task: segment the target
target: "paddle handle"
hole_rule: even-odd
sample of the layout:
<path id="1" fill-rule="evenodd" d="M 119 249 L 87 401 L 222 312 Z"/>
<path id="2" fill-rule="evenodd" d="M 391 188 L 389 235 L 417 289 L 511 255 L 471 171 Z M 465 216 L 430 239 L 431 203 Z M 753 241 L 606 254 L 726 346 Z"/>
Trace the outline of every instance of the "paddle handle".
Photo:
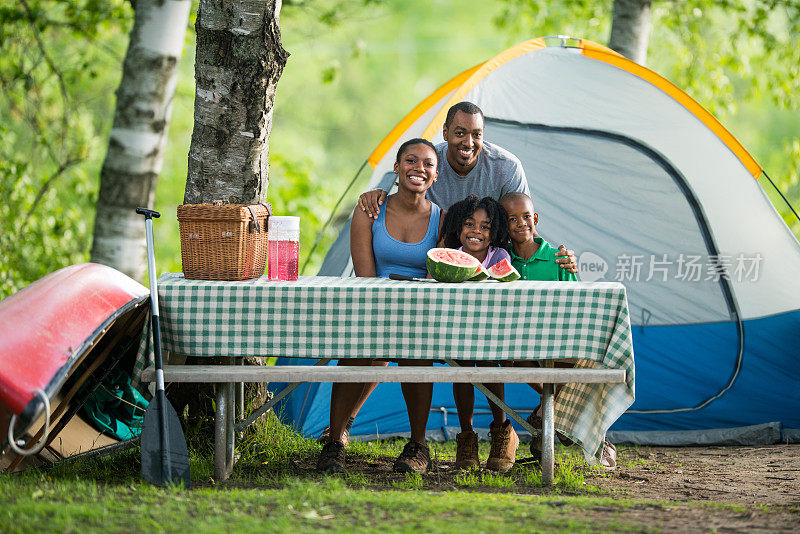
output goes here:
<path id="1" fill-rule="evenodd" d="M 154 210 L 149 209 L 141 207 L 136 207 L 136 214 L 144 215 L 146 219 L 156 218 L 160 218 L 160 213 Z"/>
<path id="2" fill-rule="evenodd" d="M 150 289 L 152 318 L 154 354 L 156 373 L 156 394 L 159 398 L 159 416 L 160 420 L 162 453 L 164 456 L 162 465 L 164 480 L 172 480 L 172 472 L 167 425 L 166 402 L 163 369 L 159 315 L 154 247 L 153 226 L 152 219 L 160 217 L 158 212 L 144 208 L 137 208 L 136 213 L 145 216 L 145 224 L 148 267 L 148 277 Z"/>
<path id="3" fill-rule="evenodd" d="M 147 247 L 148 275 L 150 289 L 153 330 L 153 337 L 156 375 L 156 387 L 157 391 L 164 391 L 163 366 L 161 343 L 161 338 L 157 286 L 157 281 L 154 250 L 153 224 L 152 219 L 160 216 L 159 212 L 142 208 L 137 208 L 137 213 L 145 215 L 145 224 Z"/>

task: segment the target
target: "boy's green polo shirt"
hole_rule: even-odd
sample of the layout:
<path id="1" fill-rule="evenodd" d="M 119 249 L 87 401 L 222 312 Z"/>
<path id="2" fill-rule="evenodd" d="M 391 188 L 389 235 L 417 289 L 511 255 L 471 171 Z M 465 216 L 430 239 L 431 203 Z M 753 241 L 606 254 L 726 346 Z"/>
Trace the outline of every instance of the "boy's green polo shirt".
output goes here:
<path id="1" fill-rule="evenodd" d="M 513 250 L 510 252 L 512 265 L 519 271 L 522 280 L 552 281 L 577 281 L 576 275 L 560 267 L 556 260 L 556 254 L 559 250 L 554 248 L 546 241 L 542 237 L 538 237 L 533 240 L 540 245 L 538 249 L 530 259 L 524 260 L 515 254 Z"/>

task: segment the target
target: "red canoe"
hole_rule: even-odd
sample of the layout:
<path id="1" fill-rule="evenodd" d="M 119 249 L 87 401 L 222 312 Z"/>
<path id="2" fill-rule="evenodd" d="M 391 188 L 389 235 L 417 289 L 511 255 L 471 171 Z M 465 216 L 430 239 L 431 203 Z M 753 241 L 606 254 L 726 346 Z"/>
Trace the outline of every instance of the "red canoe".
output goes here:
<path id="1" fill-rule="evenodd" d="M 119 350 L 133 351 L 149 308 L 149 291 L 142 285 L 112 268 L 98 264 L 86 263 L 63 268 L 42 278 L 0 302 L 0 445 L 0 453 L 7 446 L 8 426 L 12 415 L 17 415 L 13 434 L 20 437 L 43 412 L 44 403 L 35 390 L 42 389 L 52 402 L 67 383 L 76 392 L 80 382 L 86 381 L 108 355 L 120 356 Z"/>

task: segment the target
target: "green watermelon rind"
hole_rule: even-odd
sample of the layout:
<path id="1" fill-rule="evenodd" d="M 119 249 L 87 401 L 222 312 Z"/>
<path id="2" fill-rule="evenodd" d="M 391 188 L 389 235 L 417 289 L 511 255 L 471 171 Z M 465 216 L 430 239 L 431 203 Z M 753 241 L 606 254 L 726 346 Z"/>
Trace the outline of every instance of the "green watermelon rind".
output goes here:
<path id="1" fill-rule="evenodd" d="M 475 275 L 468 279 L 468 281 L 482 281 L 488 279 L 490 275 L 489 274 L 487 270 L 481 265 L 479 270 L 477 271 Z"/>
<path id="2" fill-rule="evenodd" d="M 505 259 L 493 266 L 488 270 L 489 274 L 492 278 L 501 282 L 509 282 L 514 281 L 520 278 L 520 274 L 511 264 L 508 260 L 509 259 Z M 505 264 L 507 264 L 510 271 L 504 275 L 500 276 L 495 274 L 495 269 Z"/>
<path id="3" fill-rule="evenodd" d="M 474 275 L 481 266 L 479 261 L 466 253 L 451 249 L 434 248 L 429 250 L 426 257 L 426 264 L 429 274 L 438 281 L 449 283 L 457 283 L 465 281 Z M 473 259 L 475 263 L 471 266 L 459 266 L 446 263 L 432 258 L 430 254 L 444 250 L 451 253 L 465 254 L 465 256 Z"/>

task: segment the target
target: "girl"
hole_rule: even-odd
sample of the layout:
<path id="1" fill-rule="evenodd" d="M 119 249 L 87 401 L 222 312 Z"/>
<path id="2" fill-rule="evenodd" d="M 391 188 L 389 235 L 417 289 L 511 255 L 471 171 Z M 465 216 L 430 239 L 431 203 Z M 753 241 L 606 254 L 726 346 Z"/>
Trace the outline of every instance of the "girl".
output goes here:
<path id="1" fill-rule="evenodd" d="M 476 195 L 472 195 L 454 204 L 445 214 L 440 237 L 440 245 L 449 248 L 456 248 L 468 253 L 480 261 L 484 268 L 489 268 L 505 259 L 510 259 L 509 253 L 504 248 L 508 246 L 509 236 L 505 212 L 501 204 L 489 196 L 480 200 Z"/>
<path id="2" fill-rule="evenodd" d="M 440 246 L 459 249 L 475 257 L 487 269 L 505 259 L 511 260 L 506 248 L 509 240 L 507 217 L 504 208 L 491 197 L 480 199 L 473 194 L 455 204 L 445 214 L 440 237 Z M 478 454 L 478 438 L 472 427 L 474 404 L 474 387 L 470 384 L 461 383 L 452 385 L 461 431 L 456 437 L 456 468 L 480 468 Z M 489 402 L 494 419 L 490 426 L 491 448 L 486 468 L 504 473 L 513 466 L 519 438 L 501 408 Z M 504 384 L 485 384 L 490 391 L 504 400 Z M 477 362 L 481 366 L 495 366 L 497 362 Z M 459 362 L 463 365 L 474 365 L 476 362 Z"/>

